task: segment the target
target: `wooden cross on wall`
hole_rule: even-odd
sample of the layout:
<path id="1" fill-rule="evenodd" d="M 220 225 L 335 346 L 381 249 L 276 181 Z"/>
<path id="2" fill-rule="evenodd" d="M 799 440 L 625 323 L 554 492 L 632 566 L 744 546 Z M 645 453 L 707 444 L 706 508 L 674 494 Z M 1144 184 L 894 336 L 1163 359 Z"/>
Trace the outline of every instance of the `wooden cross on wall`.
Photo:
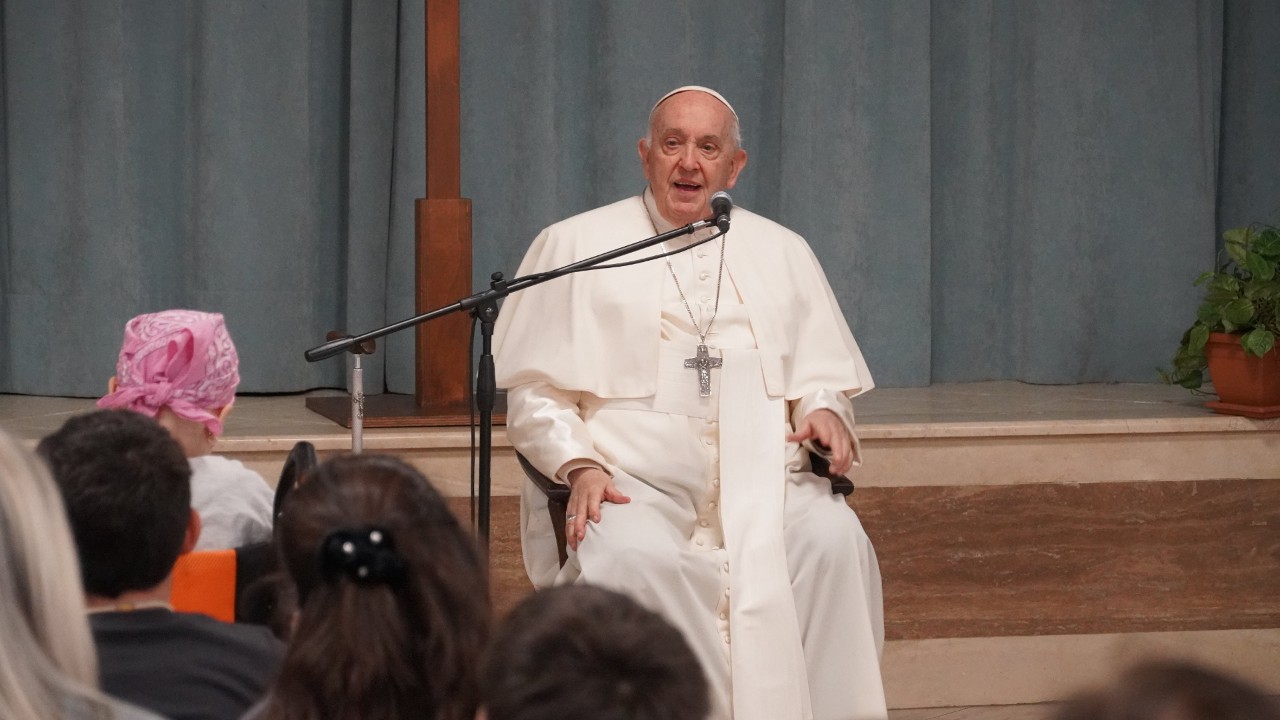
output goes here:
<path id="1" fill-rule="evenodd" d="M 472 212 L 470 200 L 460 197 L 460 24 L 458 0 L 425 0 L 425 59 L 426 197 L 415 201 L 416 257 L 415 312 L 422 313 L 451 304 L 472 293 Z M 470 319 L 465 313 L 457 313 L 418 325 L 415 329 L 415 392 L 413 396 L 388 394 L 366 396 L 364 426 L 391 427 L 467 425 L 470 421 L 467 390 Z M 350 404 L 346 397 L 308 398 L 307 407 L 343 425 L 351 426 Z"/>

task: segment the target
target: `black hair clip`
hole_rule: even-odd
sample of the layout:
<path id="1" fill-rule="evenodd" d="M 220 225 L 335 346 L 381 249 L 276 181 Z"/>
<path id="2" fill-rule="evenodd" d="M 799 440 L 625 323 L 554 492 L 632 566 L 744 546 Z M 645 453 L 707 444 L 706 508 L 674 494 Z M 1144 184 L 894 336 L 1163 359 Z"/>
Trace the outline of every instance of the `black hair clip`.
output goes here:
<path id="1" fill-rule="evenodd" d="M 332 581 L 344 576 L 359 584 L 386 584 L 396 586 L 403 582 L 406 572 L 406 565 L 402 557 L 395 549 L 392 535 L 383 528 L 369 526 L 360 528 L 336 530 L 325 537 L 320 549 L 320 565 L 326 579 Z"/>

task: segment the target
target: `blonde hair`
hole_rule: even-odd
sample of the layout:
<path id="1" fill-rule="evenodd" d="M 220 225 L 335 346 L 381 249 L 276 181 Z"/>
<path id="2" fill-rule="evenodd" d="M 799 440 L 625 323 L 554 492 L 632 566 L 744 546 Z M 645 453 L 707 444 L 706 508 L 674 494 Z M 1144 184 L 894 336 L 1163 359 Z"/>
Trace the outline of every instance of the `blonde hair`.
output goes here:
<path id="1" fill-rule="evenodd" d="M 106 701 L 98 690 L 97 660 L 88 623 L 76 552 L 61 496 L 44 464 L 9 435 L 0 430 L 0 638 L 0 716 L 9 720 L 32 720 L 64 717 L 68 699 L 79 698 L 97 705 Z"/>

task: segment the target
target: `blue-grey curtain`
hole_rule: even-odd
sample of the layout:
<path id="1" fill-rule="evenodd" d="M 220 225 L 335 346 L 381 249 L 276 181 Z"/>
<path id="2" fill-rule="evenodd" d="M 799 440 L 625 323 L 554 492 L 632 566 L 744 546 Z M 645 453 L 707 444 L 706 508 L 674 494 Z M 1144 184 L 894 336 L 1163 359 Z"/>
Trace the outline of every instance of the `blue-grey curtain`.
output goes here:
<path id="1" fill-rule="evenodd" d="M 481 288 L 494 270 L 512 274 L 529 240 L 550 221 L 638 192 L 644 185 L 635 148 L 652 101 L 676 84 L 697 83 L 718 87 L 738 109 L 750 160 L 734 199 L 805 234 L 820 258 L 881 386 L 996 379 L 1049 383 L 1154 381 L 1199 302 L 1191 280 L 1212 264 L 1221 229 L 1253 220 L 1276 220 L 1280 205 L 1280 4 L 1263 0 L 1091 2 L 708 0 L 551 1 L 464 0 L 462 10 L 463 194 L 474 201 L 474 283 Z M 346 384 L 342 359 L 308 365 L 300 355 L 332 329 L 365 330 L 413 315 L 413 199 L 423 195 L 423 3 L 391 0 L 203 0 L 0 0 L 0 339 L 0 392 L 97 395 L 110 374 L 124 321 L 137 313 L 181 306 L 224 312 L 242 357 L 242 392 L 284 392 Z M 369 389 L 413 390 L 412 333 L 386 338 L 365 369 Z"/>
<path id="2" fill-rule="evenodd" d="M 4 242 L 0 312 L 4 341 L 1 389 L 11 392 L 68 395 L 101 395 L 112 372 L 124 324 L 132 316 L 175 306 L 223 312 L 242 357 L 242 391 L 271 391 L 343 384 L 342 367 L 307 365 L 300 354 L 331 329 L 382 319 L 386 288 L 397 47 L 398 7 L 372 2 L 355 14 L 346 2 L 240 2 L 4 0 L 3 8 Z"/>

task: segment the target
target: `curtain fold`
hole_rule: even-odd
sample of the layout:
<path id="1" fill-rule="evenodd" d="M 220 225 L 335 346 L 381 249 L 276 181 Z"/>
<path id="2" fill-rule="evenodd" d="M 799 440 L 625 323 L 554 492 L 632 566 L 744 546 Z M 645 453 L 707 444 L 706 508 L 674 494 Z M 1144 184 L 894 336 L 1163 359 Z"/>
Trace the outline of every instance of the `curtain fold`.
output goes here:
<path id="1" fill-rule="evenodd" d="M 1207 160 L 1216 144 L 1222 19 L 1220 7 L 1207 3 L 1116 4 L 1098 3 L 938 4 L 934 9 L 933 58 L 934 177 L 933 232 L 935 311 L 933 380 L 947 382 L 1010 378 L 1041 383 L 1148 381 L 1194 317 L 1198 298 L 1190 282 L 1213 262 L 1216 171 Z"/>
<path id="2" fill-rule="evenodd" d="M 503 0 L 462 1 L 462 194 L 473 201 L 474 285 L 483 288 L 494 270 L 511 276 L 532 236 L 550 222 L 640 191 L 644 184 L 636 149 L 651 103 L 670 87 L 697 82 L 721 89 L 740 114 L 749 161 L 734 200 L 804 234 L 823 264 L 880 386 L 998 379 L 1044 383 L 1155 382 L 1199 302 L 1192 280 L 1212 263 L 1223 228 L 1280 215 L 1280 65 L 1272 48 L 1280 30 L 1280 7 L 1262 0 L 1150 0 L 1126 3 L 992 0 L 813 3 L 796 0 L 507 3 Z M 423 2 L 120 0 L 0 0 L 0 392 L 94 396 L 106 386 L 125 321 L 138 313 L 183 306 L 223 312 L 242 356 L 242 392 L 285 392 L 346 385 L 349 359 L 307 364 L 301 354 L 332 330 L 363 332 L 414 315 L 414 200 L 424 194 Z M 381 339 L 377 355 L 365 361 L 367 391 L 413 392 L 413 332 Z"/>
<path id="3" fill-rule="evenodd" d="M 1218 163 L 1218 231 L 1260 221 L 1280 226 L 1280 124 L 1280 55 L 1276 50 L 1276 38 L 1280 36 L 1280 3 L 1257 0 L 1228 0 L 1224 14 L 1222 96 L 1220 106 L 1222 128 L 1220 150 L 1214 158 Z"/>

